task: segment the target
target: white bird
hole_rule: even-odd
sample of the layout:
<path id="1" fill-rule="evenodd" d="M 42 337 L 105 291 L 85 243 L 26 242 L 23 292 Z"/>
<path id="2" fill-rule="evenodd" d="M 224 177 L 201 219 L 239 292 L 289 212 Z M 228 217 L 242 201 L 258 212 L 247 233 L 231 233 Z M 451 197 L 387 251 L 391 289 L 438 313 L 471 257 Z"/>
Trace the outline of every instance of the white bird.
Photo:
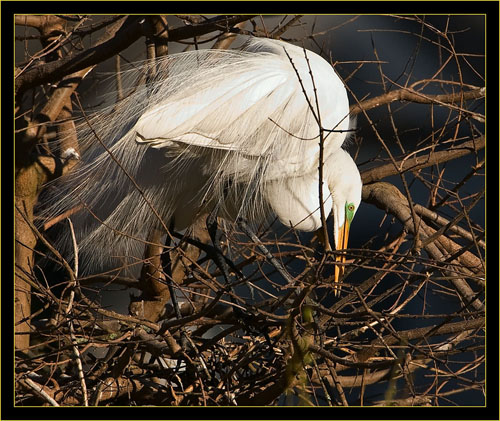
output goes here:
<path id="1" fill-rule="evenodd" d="M 81 211 L 77 219 L 82 220 L 80 250 L 88 250 L 92 261 L 98 262 L 110 255 L 141 255 L 148 235 L 154 229 L 173 223 L 177 230 L 188 229 L 198 216 L 219 207 L 219 216 L 233 221 L 238 217 L 258 221 L 270 214 L 276 215 L 283 224 L 304 231 L 315 231 L 322 227 L 319 194 L 320 140 L 323 136 L 323 161 L 322 200 L 326 216 L 333 211 L 334 242 L 337 250 L 346 249 L 350 225 L 361 201 L 361 178 L 354 161 L 342 147 L 349 127 L 349 104 L 344 84 L 329 63 L 313 52 L 281 41 L 253 37 L 239 51 L 203 50 L 177 54 L 156 61 L 156 72 L 144 79 L 149 63 L 129 72 L 135 84 L 131 93 L 118 104 L 83 121 L 79 128 L 79 140 L 82 144 L 82 165 L 59 183 L 47 214 L 55 215 L 82 204 L 88 212 Z M 336 269 L 335 282 L 343 272 L 343 266 Z M 142 75 L 142 82 L 138 82 L 137 74 Z M 338 257 L 343 264 L 346 258 Z"/>

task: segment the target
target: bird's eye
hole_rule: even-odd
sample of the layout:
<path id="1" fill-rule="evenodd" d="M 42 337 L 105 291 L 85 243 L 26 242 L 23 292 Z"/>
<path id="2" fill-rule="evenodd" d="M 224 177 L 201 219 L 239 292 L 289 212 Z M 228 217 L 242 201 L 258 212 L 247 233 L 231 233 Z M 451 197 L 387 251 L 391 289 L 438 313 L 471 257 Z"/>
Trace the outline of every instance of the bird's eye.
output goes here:
<path id="1" fill-rule="evenodd" d="M 355 208 L 354 203 L 353 205 L 352 203 L 348 205 L 348 210 L 352 212 L 353 212 Z"/>

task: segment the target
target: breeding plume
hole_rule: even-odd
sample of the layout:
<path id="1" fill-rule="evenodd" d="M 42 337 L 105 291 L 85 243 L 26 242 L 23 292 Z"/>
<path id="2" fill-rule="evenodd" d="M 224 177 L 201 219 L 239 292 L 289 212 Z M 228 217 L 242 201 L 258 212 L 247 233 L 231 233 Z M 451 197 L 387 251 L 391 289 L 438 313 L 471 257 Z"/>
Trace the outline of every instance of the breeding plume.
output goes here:
<path id="1" fill-rule="evenodd" d="M 281 41 L 252 38 L 239 51 L 203 50 L 172 55 L 157 61 L 153 72 L 147 62 L 126 74 L 135 81 L 132 90 L 118 104 L 85 118 L 79 123 L 78 134 L 82 147 L 81 165 L 52 188 L 51 205 L 45 214 L 56 215 L 76 207 L 82 209 L 72 217 L 79 227 L 80 253 L 85 253 L 98 263 L 111 256 L 141 256 L 148 236 L 155 229 L 173 225 L 178 230 L 189 228 L 198 216 L 217 210 L 218 216 L 233 222 L 238 216 L 254 222 L 275 214 L 284 225 L 305 231 L 314 231 L 321 227 L 321 204 L 326 216 L 333 212 L 334 239 L 337 250 L 346 248 L 350 224 L 361 201 L 361 179 L 355 163 L 342 146 L 349 128 L 349 106 L 345 87 L 330 64 L 315 53 Z M 320 148 L 323 156 L 322 197 L 320 202 Z"/>

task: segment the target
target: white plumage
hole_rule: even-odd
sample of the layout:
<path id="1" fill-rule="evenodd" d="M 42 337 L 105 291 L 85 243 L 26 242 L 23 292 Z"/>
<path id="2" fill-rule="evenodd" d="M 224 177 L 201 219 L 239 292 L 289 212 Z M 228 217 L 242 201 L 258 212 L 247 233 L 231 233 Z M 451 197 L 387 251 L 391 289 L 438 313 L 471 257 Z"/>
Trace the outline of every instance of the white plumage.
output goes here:
<path id="1" fill-rule="evenodd" d="M 336 245 L 340 249 L 339 232 L 346 219 L 346 203 L 354 206 L 349 222 L 361 201 L 361 180 L 356 166 L 350 156 L 342 148 L 349 125 L 349 105 L 344 85 L 330 64 L 315 53 L 281 41 L 252 38 L 239 51 L 203 50 L 172 55 L 157 61 L 155 75 L 143 78 L 149 67 L 147 63 L 131 71 L 129 76 L 140 82 L 126 98 L 112 108 L 101 111 L 79 124 L 78 134 L 83 150 L 81 166 L 63 179 L 51 190 L 50 203 L 45 215 L 55 215 L 82 204 L 85 208 L 72 218 L 80 222 L 80 248 L 97 263 L 110 256 L 141 256 L 148 233 L 162 225 L 158 220 L 158 214 L 167 227 L 173 219 L 177 230 L 188 228 L 199 215 L 220 206 L 220 216 L 233 221 L 238 215 L 251 220 L 259 220 L 271 214 L 276 214 L 282 223 L 308 232 L 321 228 L 319 193 L 320 124 L 324 130 L 324 154 L 323 197 L 325 213 L 333 209 Z"/>

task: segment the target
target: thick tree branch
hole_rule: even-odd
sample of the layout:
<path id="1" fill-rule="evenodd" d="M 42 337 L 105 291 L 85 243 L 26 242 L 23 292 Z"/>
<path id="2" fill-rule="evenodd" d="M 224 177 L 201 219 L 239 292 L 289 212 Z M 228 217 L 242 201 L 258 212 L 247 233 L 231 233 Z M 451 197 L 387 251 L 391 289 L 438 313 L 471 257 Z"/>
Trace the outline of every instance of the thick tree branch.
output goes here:
<path id="1" fill-rule="evenodd" d="M 432 231 L 431 227 L 427 227 L 423 220 L 417 216 L 417 220 L 413 224 L 408 201 L 396 187 L 391 184 L 383 182 L 379 182 L 363 186 L 363 191 L 362 195 L 363 201 L 373 204 L 378 207 L 393 215 L 402 223 L 406 230 L 416 236 L 415 226 L 419 226 L 423 240 L 431 234 L 426 234 L 426 229 Z M 479 300 L 474 298 L 475 294 L 467 283 L 465 279 L 456 276 L 452 269 L 448 270 L 446 269 L 448 265 L 443 260 L 443 255 L 439 250 L 435 244 L 432 242 L 425 245 L 425 250 L 437 261 L 443 261 L 443 270 L 450 276 L 450 280 L 459 292 L 468 302 L 472 302 L 473 307 L 477 310 L 484 310 L 484 305 Z"/>
<path id="2" fill-rule="evenodd" d="M 108 34 L 111 39 L 98 41 L 98 44 L 79 54 L 66 57 L 56 61 L 32 67 L 23 72 L 15 81 L 15 90 L 16 94 L 39 85 L 60 80 L 65 76 L 79 71 L 97 64 L 111 57 L 126 48 L 139 38 L 143 34 L 142 29 L 142 18 L 138 16 L 132 16 L 124 19 L 120 29 L 114 34 Z"/>
<path id="3" fill-rule="evenodd" d="M 355 115 L 373 108 L 396 101 L 405 101 L 423 104 L 436 104 L 445 106 L 463 101 L 478 99 L 484 97 L 487 90 L 483 87 L 467 91 L 462 91 L 452 94 L 430 95 L 421 93 L 409 88 L 399 89 L 362 102 L 358 104 L 353 104 L 350 108 L 350 114 Z M 484 122 L 484 118 L 478 114 L 465 111 L 483 122 Z"/>
<path id="4" fill-rule="evenodd" d="M 15 90 L 16 94 L 44 83 L 55 82 L 67 75 L 97 64 L 113 56 L 129 46 L 144 34 L 144 17 L 138 16 L 130 16 L 125 18 L 121 27 L 109 40 L 100 41 L 94 46 L 79 54 L 63 58 L 55 62 L 48 63 L 30 68 L 20 74 L 15 81 Z M 230 17 L 222 16 L 210 19 L 196 26 L 186 26 L 169 30 L 168 42 L 205 34 L 217 30 L 225 31 L 236 24 L 251 18 L 252 16 L 243 15 Z"/>
<path id="5" fill-rule="evenodd" d="M 468 154 L 479 151 L 485 147 L 485 136 L 481 136 L 468 141 L 454 147 L 450 150 L 446 150 L 435 152 L 431 152 L 422 156 L 416 156 L 409 159 L 405 158 L 396 162 L 396 166 L 392 163 L 382 165 L 366 170 L 361 173 L 363 184 L 369 184 L 389 176 L 402 173 L 408 171 L 414 171 L 462 157 Z"/>

